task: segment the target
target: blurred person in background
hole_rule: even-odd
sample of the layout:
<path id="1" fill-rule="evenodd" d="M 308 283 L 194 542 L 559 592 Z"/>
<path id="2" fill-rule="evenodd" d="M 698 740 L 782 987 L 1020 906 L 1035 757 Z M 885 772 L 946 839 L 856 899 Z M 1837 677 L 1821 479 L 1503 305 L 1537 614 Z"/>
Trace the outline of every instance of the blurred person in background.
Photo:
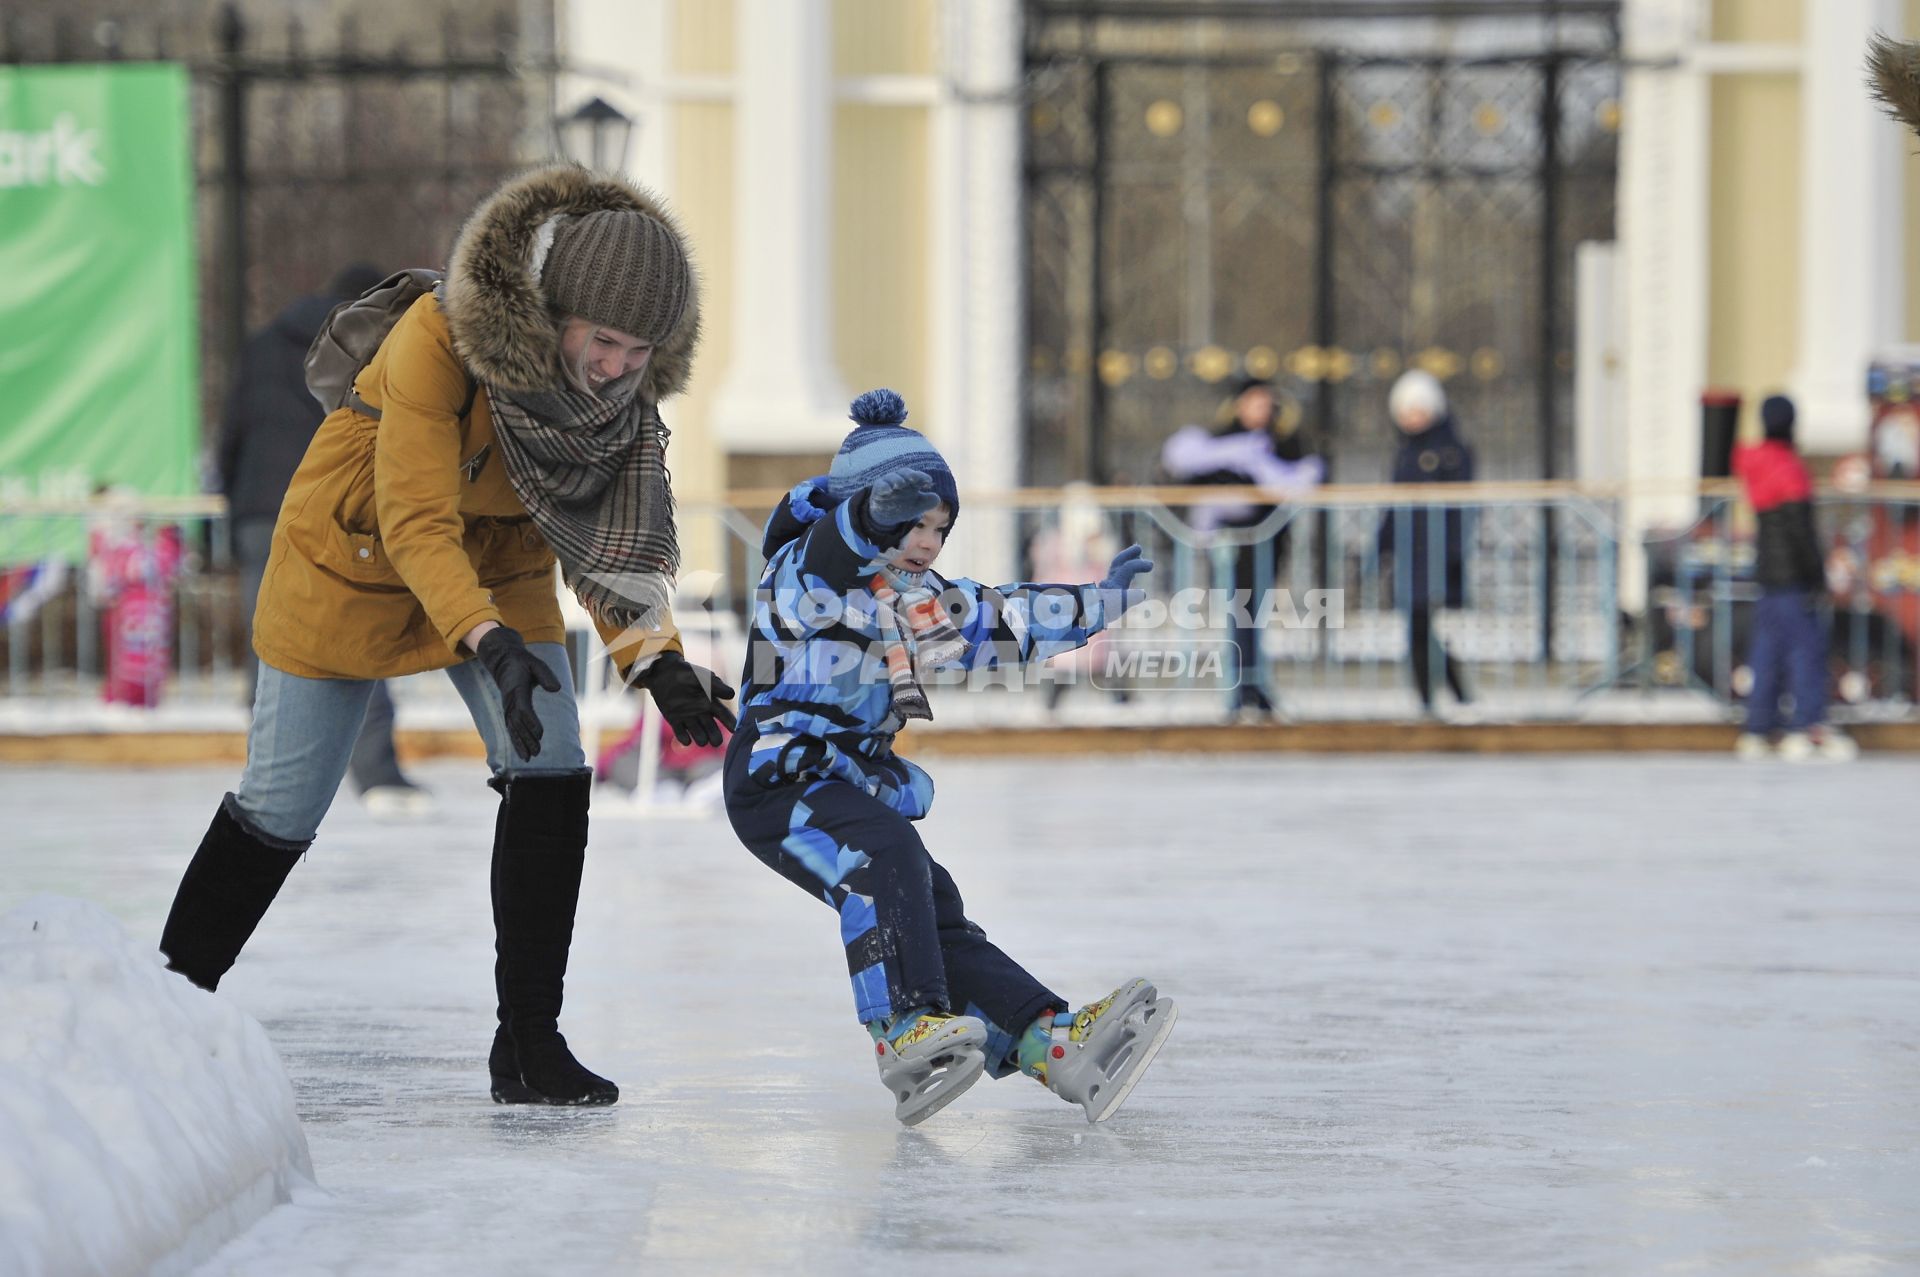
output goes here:
<path id="1" fill-rule="evenodd" d="M 356 263 L 342 268 L 321 291 L 296 298 L 246 341 L 225 406 L 216 460 L 220 490 L 228 504 L 233 551 L 239 574 L 246 642 L 247 704 L 252 706 L 259 662 L 252 649 L 251 628 L 281 502 L 325 414 L 307 386 L 304 363 L 310 345 L 336 303 L 361 296 L 386 276 L 372 264 Z M 374 682 L 364 722 L 349 758 L 348 777 L 367 810 L 381 817 L 423 817 L 435 810 L 430 792 L 403 774 L 394 744 L 394 702 L 385 680 Z"/>
<path id="2" fill-rule="evenodd" d="M 662 204 L 642 188 L 571 165 L 550 165 L 510 179 L 479 205 L 458 234 L 439 286 L 363 298 L 353 326 L 339 316 L 327 329 L 343 359 L 309 379 L 341 390 L 294 477 L 276 525 L 253 630 L 261 667 L 245 768 L 236 791 L 225 795 L 184 873 L 159 942 L 169 968 L 204 989 L 216 989 L 315 837 L 344 774 L 375 681 L 428 670 L 446 670 L 485 745 L 489 788 L 499 795 L 490 862 L 497 1023 L 487 1060 L 493 1099 L 503 1104 L 604 1105 L 618 1101 L 618 1086 L 579 1063 L 558 1026 L 587 846 L 591 787 L 553 569 L 589 613 L 623 681 L 646 688 L 681 743 L 718 744 L 733 725 L 729 686 L 685 658 L 670 607 L 680 558 L 659 402 L 685 388 L 699 331 L 697 280 L 683 236 Z M 410 902 L 391 900 L 397 926 Z"/>
<path id="3" fill-rule="evenodd" d="M 1264 378 L 1245 376 L 1234 384 L 1220 424 L 1211 431 L 1193 424 L 1176 431 L 1163 446 L 1160 464 L 1170 480 L 1180 484 L 1250 486 L 1270 489 L 1275 503 L 1225 502 L 1197 505 L 1188 517 L 1198 533 L 1250 529 L 1273 515 L 1276 503 L 1299 495 L 1322 483 L 1326 470 L 1324 458 L 1311 450 L 1298 425 L 1297 414 L 1281 414 L 1273 383 Z M 1235 716 L 1265 718 L 1276 708 L 1267 693 L 1258 631 L 1251 625 L 1234 625 L 1234 636 L 1241 672 L 1228 709 Z M 1272 535 L 1236 543 L 1233 550 L 1233 588 L 1251 618 L 1260 612 L 1259 565 L 1263 560 L 1277 570 L 1289 540 L 1290 527 L 1284 525 Z"/>
<path id="4" fill-rule="evenodd" d="M 1462 707 L 1472 702 L 1457 661 L 1435 634 L 1433 624 L 1436 610 L 1464 607 L 1467 518 L 1462 506 L 1411 504 L 1387 510 L 1377 534 L 1381 558 L 1395 557 L 1396 594 L 1402 581 L 1407 586 L 1402 604 L 1407 613 L 1409 658 L 1423 714 L 1435 714 L 1432 657 L 1437 651 L 1442 660 L 1445 681 Z M 1415 368 L 1400 375 L 1389 393 L 1389 415 L 1402 436 L 1389 479 L 1394 484 L 1465 483 L 1474 479 L 1473 451 L 1461 440 L 1441 382 L 1430 373 Z"/>
<path id="5" fill-rule="evenodd" d="M 130 487 L 101 485 L 94 493 L 95 514 L 90 521 L 85 581 L 88 597 L 100 615 L 104 652 L 102 697 L 107 703 L 147 708 L 157 707 L 173 663 L 173 588 L 187 554 L 179 526 L 172 524 L 153 525 L 139 515 L 140 495 Z"/>
<path id="6" fill-rule="evenodd" d="M 1811 476 L 1793 441 L 1796 411 L 1790 399 L 1776 394 L 1763 401 L 1760 411 L 1764 440 L 1735 447 L 1731 464 L 1757 516 L 1756 578 L 1761 590 L 1752 625 L 1748 663 L 1753 679 L 1744 729 L 1735 745 L 1740 758 L 1760 759 L 1772 754 L 1775 728 L 1786 728 L 1777 753 L 1787 761 L 1851 760 L 1857 752 L 1853 741 L 1825 721 L 1828 696 L 1828 640 L 1820 605 L 1827 588 L 1824 560 L 1813 521 Z M 1792 694 L 1792 713 L 1783 725 L 1779 711 L 1782 690 Z"/>

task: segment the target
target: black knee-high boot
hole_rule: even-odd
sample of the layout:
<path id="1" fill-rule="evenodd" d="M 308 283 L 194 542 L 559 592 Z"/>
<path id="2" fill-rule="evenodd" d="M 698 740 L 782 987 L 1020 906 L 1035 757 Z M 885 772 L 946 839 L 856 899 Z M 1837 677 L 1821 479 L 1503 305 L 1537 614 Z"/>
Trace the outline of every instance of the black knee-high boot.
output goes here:
<path id="1" fill-rule="evenodd" d="M 495 776 L 487 782 L 501 797 L 496 814 L 495 834 L 490 869 L 490 899 L 496 935 L 496 957 L 494 973 L 497 1023 L 488 1062 L 494 1096 L 497 1102 L 533 1102 L 533 1098 L 519 1081 L 519 1068 L 509 1027 L 510 1016 L 505 987 L 506 962 L 500 941 L 502 933 L 500 907 L 502 892 L 500 877 L 503 860 L 504 835 L 508 810 L 506 778 Z"/>
<path id="2" fill-rule="evenodd" d="M 210 992 L 230 969 L 292 869 L 311 844 L 279 840 L 251 827 L 239 810 L 233 794 L 227 794 L 180 882 L 160 943 L 169 968 Z"/>
<path id="3" fill-rule="evenodd" d="M 584 861 L 592 774 L 585 770 L 563 775 L 513 777 L 495 785 L 503 793 L 493 854 L 491 882 L 496 935 L 496 984 L 501 1020 L 489 1061 L 493 1097 L 497 1102 L 603 1106 L 618 1101 L 618 1087 L 577 1063 L 557 1026 Z"/>

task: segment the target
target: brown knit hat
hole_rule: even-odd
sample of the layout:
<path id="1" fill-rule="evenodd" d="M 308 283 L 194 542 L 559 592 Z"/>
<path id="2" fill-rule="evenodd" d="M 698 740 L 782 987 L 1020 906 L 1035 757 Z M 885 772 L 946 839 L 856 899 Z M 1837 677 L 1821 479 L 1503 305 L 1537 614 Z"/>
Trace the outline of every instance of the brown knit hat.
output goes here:
<path id="1" fill-rule="evenodd" d="M 551 307 L 644 340 L 660 342 L 677 328 L 692 292 L 691 268 L 684 248 L 674 231 L 659 218 L 634 210 L 603 210 L 566 218 L 557 229 L 541 275 L 541 285 Z"/>

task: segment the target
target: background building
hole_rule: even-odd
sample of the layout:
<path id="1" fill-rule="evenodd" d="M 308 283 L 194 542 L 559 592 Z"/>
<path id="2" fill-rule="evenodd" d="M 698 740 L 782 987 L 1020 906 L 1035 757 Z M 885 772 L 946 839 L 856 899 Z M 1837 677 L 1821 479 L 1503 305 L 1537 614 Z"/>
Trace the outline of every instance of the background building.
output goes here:
<path id="1" fill-rule="evenodd" d="M 1150 481 L 1160 438 L 1217 410 L 1223 380 L 1244 371 L 1273 376 L 1344 482 L 1378 480 L 1388 451 L 1384 388 L 1403 367 L 1425 365 L 1446 379 L 1490 477 L 1627 481 L 1629 531 L 1681 516 L 1700 458 L 1697 395 L 1708 385 L 1796 393 L 1810 450 L 1832 456 L 1864 444 L 1866 358 L 1920 328 L 1907 197 L 1920 168 L 1865 94 L 1860 63 L 1868 33 L 1920 31 L 1920 0 L 1300 0 L 535 0 L 453 9 L 255 0 L 237 7 L 176 0 L 130 12 L 109 3 L 13 5 L 0 30 L 0 61 L 182 58 L 193 68 L 202 291 L 203 416 L 212 419 L 238 337 L 348 260 L 435 261 L 470 203 L 506 171 L 559 149 L 555 120 L 598 98 L 632 119 L 625 165 L 680 209 L 708 287 L 708 336 L 690 394 L 672 411 L 678 491 L 695 504 L 812 472 L 839 438 L 851 392 L 894 384 L 977 491 L 1068 481 Z M 1014 538 L 970 519 L 976 551 L 1005 561 Z"/>
<path id="2" fill-rule="evenodd" d="M 1244 369 L 1276 377 L 1336 457 L 1336 478 L 1378 479 L 1385 455 L 1384 384 L 1414 362 L 1443 374 L 1481 446 L 1489 477 L 1630 480 L 1652 491 L 1698 476 L 1700 390 L 1789 388 L 1801 399 L 1809 448 L 1832 455 L 1864 444 L 1867 357 L 1916 331 L 1905 198 L 1920 172 L 1861 87 L 1867 33 L 1916 30 L 1912 0 L 1667 0 L 1414 6 L 1353 3 L 1075 3 L 1070 0 L 747 0 L 621 4 L 574 0 L 559 12 L 563 99 L 605 96 L 640 121 L 632 167 L 670 193 L 692 226 L 714 302 L 702 371 L 679 417 L 680 480 L 692 494 L 789 480 L 833 445 L 847 390 L 895 383 L 974 486 L 1150 478 L 1154 446 L 1167 429 L 1212 414 L 1221 380 Z M 1633 506 L 1630 521 L 1657 522 L 1685 506 L 1678 493 Z M 1580 265 L 1580 244 L 1614 244 Z"/>

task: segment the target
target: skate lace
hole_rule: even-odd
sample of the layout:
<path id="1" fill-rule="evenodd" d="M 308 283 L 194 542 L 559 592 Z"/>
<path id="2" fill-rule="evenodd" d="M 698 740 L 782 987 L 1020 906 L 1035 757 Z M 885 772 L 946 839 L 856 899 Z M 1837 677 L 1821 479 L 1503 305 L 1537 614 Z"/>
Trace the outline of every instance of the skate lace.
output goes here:
<path id="1" fill-rule="evenodd" d="M 1081 1042 L 1088 1036 L 1097 1020 L 1111 1007 L 1118 993 L 1117 991 L 1098 1001 L 1085 1006 L 1075 1013 L 1068 1035 L 1070 1041 Z"/>
<path id="2" fill-rule="evenodd" d="M 889 1042 L 897 1053 L 935 1036 L 956 1017 L 950 1014 L 934 1013 L 923 1013 L 908 1027 L 896 1036 L 890 1035 Z"/>

